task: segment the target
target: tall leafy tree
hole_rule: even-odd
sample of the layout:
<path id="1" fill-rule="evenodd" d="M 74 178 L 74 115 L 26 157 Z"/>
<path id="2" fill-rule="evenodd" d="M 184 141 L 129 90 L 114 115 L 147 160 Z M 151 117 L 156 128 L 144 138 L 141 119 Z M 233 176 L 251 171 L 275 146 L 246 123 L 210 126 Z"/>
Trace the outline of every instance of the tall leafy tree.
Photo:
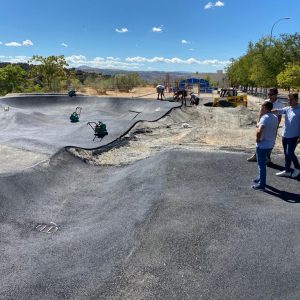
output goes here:
<path id="1" fill-rule="evenodd" d="M 297 33 L 292 35 L 284 34 L 280 36 L 281 38 L 281 45 L 283 49 L 283 54 L 285 61 L 285 63 L 294 62 L 300 62 L 300 34 Z"/>
<path id="2" fill-rule="evenodd" d="M 262 38 L 254 44 L 250 42 L 246 54 L 233 61 L 231 65 L 227 67 L 227 72 L 231 80 L 234 85 L 248 85 L 264 87 L 277 86 L 279 85 L 278 78 L 281 78 L 281 86 L 282 84 L 282 77 L 277 77 L 277 75 L 284 71 L 289 64 L 292 63 L 300 64 L 300 34 L 288 35 L 286 34 L 277 39 L 273 39 L 271 44 L 269 38 L 265 37 Z"/>
<path id="3" fill-rule="evenodd" d="M 0 68 L 0 93 L 3 95 L 8 93 L 17 92 L 21 92 L 23 91 L 26 84 L 26 75 L 27 75 L 26 71 L 21 68 L 20 66 L 12 64 L 10 64 L 2 68 Z"/>
<path id="4" fill-rule="evenodd" d="M 114 78 L 114 85 L 119 91 L 124 92 L 128 92 L 136 86 L 141 85 L 142 82 L 138 74 L 136 73 L 131 73 L 133 74 L 123 75 L 116 75 Z"/>
<path id="5" fill-rule="evenodd" d="M 296 63 L 289 63 L 285 69 L 277 75 L 277 80 L 280 87 L 290 90 L 291 88 L 296 89 L 300 89 L 300 64 Z"/>
<path id="6" fill-rule="evenodd" d="M 29 61 L 37 65 L 32 69 L 34 75 L 40 77 L 45 87 L 45 91 L 56 91 L 60 89 L 60 84 L 62 80 L 67 79 L 67 75 L 65 69 L 68 65 L 63 55 L 57 56 L 50 56 L 46 57 L 36 55 Z"/>

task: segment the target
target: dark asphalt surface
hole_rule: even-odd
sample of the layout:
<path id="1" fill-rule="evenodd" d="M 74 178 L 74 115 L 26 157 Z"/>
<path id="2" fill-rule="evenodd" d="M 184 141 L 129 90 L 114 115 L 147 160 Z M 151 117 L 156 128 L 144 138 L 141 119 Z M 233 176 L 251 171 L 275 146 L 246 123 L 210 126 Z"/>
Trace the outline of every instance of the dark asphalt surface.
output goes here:
<path id="1" fill-rule="evenodd" d="M 147 100 L 136 100 L 121 98 L 103 98 L 87 96 L 81 96 L 71 97 L 60 95 L 50 95 L 46 96 L 36 95 L 31 96 L 26 96 L 4 97 L 0 98 L 0 126 L 2 130 L 0 132 L 0 143 L 28 150 L 52 155 L 61 149 L 67 146 L 71 146 L 88 149 L 96 148 L 104 145 L 110 143 L 130 129 L 136 122 L 141 120 L 154 121 L 160 118 L 173 108 L 181 104 L 167 101 Z M 97 122 L 99 121 L 105 123 L 109 134 L 101 142 L 98 138 L 93 142 L 94 134 L 93 130 L 86 122 Z M 80 122 L 76 123 L 71 123 L 69 118 L 72 112 L 74 112 L 77 106 L 82 107 L 82 111 L 80 117 Z M 9 106 L 9 111 L 4 111 L 5 106 Z"/>
<path id="2" fill-rule="evenodd" d="M 268 182 L 270 187 L 266 193 L 255 191 L 250 188 L 251 180 L 256 177 L 257 170 L 256 163 L 247 163 L 245 154 L 237 153 L 199 152 L 174 150 L 161 153 L 149 158 L 124 167 L 97 167 L 88 165 L 64 152 L 52 158 L 50 167 L 39 166 L 15 175 L 0 177 L 1 254 L 0 259 L 0 299 L 299 299 L 300 291 L 299 235 L 300 189 L 299 180 L 275 177 L 275 169 L 268 168 Z M 59 229 L 56 233 L 49 234 L 35 230 L 36 224 L 49 224 L 53 221 Z M 273 159 L 282 165 L 283 158 L 279 156 Z"/>
<path id="3" fill-rule="evenodd" d="M 49 164 L 41 164 L 17 173 L 0 175 L 0 299 L 205 299 L 300 299 L 300 238 L 299 234 L 300 192 L 299 180 L 275 177 L 275 173 L 283 164 L 283 156 L 273 156 L 274 163 L 268 170 L 268 188 L 265 193 L 252 190 L 250 186 L 257 175 L 257 164 L 247 162 L 245 153 L 169 150 L 127 166 L 119 167 L 99 167 L 88 165 L 64 151 L 59 152 L 51 158 Z M 76 131 L 69 122 L 70 107 L 76 107 L 87 99 L 72 98 L 72 104 L 38 105 L 35 98 L 25 104 L 18 99 L 13 105 L 12 97 L 9 101 L 11 118 L 5 119 L 10 125 L 1 120 L 1 125 L 13 130 L 4 135 L 2 130 L 0 140 L 26 147 L 33 145 L 40 150 L 54 151 L 74 138 Z M 84 109 L 89 117 L 78 124 L 82 131 L 80 145 L 84 144 L 83 126 L 93 115 L 96 119 L 101 114 L 115 133 L 121 134 L 129 128 L 132 115 L 128 113 L 131 101 L 120 100 L 121 105 L 104 99 L 103 109 L 91 100 Z M 151 120 L 173 107 L 165 102 L 159 102 L 160 110 L 156 110 L 157 102 L 146 109 L 143 101 L 134 100 L 136 106 L 145 109 L 143 113 Z M 31 126 L 51 128 L 47 144 L 42 137 L 32 139 L 34 129 L 30 132 Z M 17 129 L 20 124 L 24 125 L 26 136 L 31 137 L 30 144 L 24 139 L 20 144 Z M 38 116 L 35 121 L 29 121 L 28 116 Z M 60 141 L 49 146 L 51 139 Z M 73 129 L 63 131 L 64 125 Z M 44 232 L 38 231 L 45 226 Z"/>

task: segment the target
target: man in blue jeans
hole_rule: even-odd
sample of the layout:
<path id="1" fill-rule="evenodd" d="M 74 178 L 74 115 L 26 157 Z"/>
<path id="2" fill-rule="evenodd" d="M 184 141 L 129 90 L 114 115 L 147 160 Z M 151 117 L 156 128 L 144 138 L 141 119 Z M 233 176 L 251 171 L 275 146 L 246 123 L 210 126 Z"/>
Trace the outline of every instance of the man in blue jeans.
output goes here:
<path id="1" fill-rule="evenodd" d="M 266 163 L 267 157 L 270 153 L 275 143 L 276 136 L 278 123 L 278 117 L 271 112 L 273 108 L 273 103 L 269 101 L 265 101 L 262 105 L 260 111 L 261 117 L 257 125 L 256 134 L 256 154 L 258 166 L 259 173 L 259 177 L 254 180 L 255 185 L 251 185 L 253 189 L 263 191 L 265 190 L 266 182 Z"/>
<path id="2" fill-rule="evenodd" d="M 298 103 L 298 93 L 289 94 L 289 105 L 281 109 L 274 109 L 273 112 L 279 114 L 285 114 L 285 121 L 282 133 L 282 143 L 284 151 L 285 159 L 285 170 L 280 172 L 276 173 L 277 176 L 284 177 L 290 177 L 295 178 L 300 175 L 300 167 L 299 162 L 295 154 L 295 150 L 297 145 L 300 141 L 300 106 Z M 294 166 L 294 170 L 291 169 L 291 165 L 292 161 Z"/>
<path id="3" fill-rule="evenodd" d="M 270 88 L 268 93 L 269 101 L 272 102 L 273 106 L 273 110 L 277 110 L 283 108 L 283 105 L 281 101 L 277 98 L 278 94 L 278 89 L 276 88 Z M 250 162 L 255 162 L 257 161 L 256 157 L 256 153 L 253 154 L 255 155 L 253 155 L 246 160 Z M 271 150 L 268 154 L 267 159 L 267 166 L 270 162 L 271 164 L 271 152 L 272 152 Z M 278 120 L 278 127 L 279 127 L 281 120 L 282 115 L 279 115 L 277 116 Z M 259 121 L 261 116 L 259 114 L 258 119 Z"/>

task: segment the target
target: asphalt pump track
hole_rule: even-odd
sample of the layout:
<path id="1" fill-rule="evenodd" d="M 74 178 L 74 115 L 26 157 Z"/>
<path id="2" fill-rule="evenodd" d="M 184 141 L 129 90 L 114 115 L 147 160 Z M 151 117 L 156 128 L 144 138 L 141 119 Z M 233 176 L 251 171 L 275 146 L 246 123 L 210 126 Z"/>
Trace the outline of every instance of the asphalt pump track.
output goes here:
<path id="1" fill-rule="evenodd" d="M 17 116 L 5 120 L 11 124 L 12 134 L 1 132 L 1 142 L 25 148 L 28 138 L 38 151 L 45 151 L 53 155 L 49 161 L 23 171 L 0 175 L 0 299 L 298 299 L 300 294 L 299 275 L 299 215 L 300 189 L 298 180 L 276 177 L 273 169 L 268 169 L 268 189 L 266 193 L 253 191 L 249 187 L 257 172 L 257 165 L 247 163 L 245 153 L 170 150 L 159 153 L 149 158 L 122 167 L 89 165 L 60 148 L 65 139 L 64 147 L 73 145 L 68 138 L 76 136 L 77 147 L 90 148 L 93 143 L 83 135 L 75 134 L 84 130 L 78 123 L 76 132 L 64 130 L 58 126 L 57 137 L 62 132 L 66 139 L 52 138 L 59 141 L 53 144 L 34 134 L 32 140 L 24 115 L 35 116 L 45 113 L 44 107 L 36 105 L 36 98 L 30 109 L 25 104 L 26 99 L 22 99 L 24 107 L 15 104 Z M 113 113 L 123 130 L 119 136 L 128 131 L 134 122 L 124 102 L 122 114 L 110 109 L 107 117 L 102 109 L 100 119 L 113 126 Z M 70 107 L 60 108 L 60 102 L 51 108 L 50 118 L 43 128 L 48 128 L 59 122 L 67 125 L 70 109 L 80 104 L 72 102 Z M 167 106 L 163 112 L 159 102 L 154 101 L 153 116 L 149 111 L 150 121 L 162 116 L 175 106 Z M 25 141 L 18 138 L 16 120 L 22 121 L 28 128 Z M 275 156 L 273 168 L 282 164 L 282 156 Z M 1 99 L 1 105 L 10 105 L 10 114 L 14 109 L 11 101 Z M 63 112 L 64 119 L 58 121 L 52 111 Z M 97 104 L 92 108 L 85 108 L 92 113 L 96 110 Z M 81 123 L 92 120 L 90 116 Z M 161 115 L 157 115 L 158 104 Z M 45 120 L 44 115 L 38 123 Z M 96 113 L 95 120 L 100 118 Z"/>
<path id="2" fill-rule="evenodd" d="M 110 143 L 126 133 L 138 122 L 143 120 L 154 121 L 159 119 L 169 112 L 172 108 L 179 107 L 179 103 L 164 101 L 137 100 L 124 98 L 107 98 L 83 96 L 72 97 L 57 95 L 50 95 L 44 96 L 36 95 L 26 96 L 4 97 L 0 98 L 0 124 L 1 128 L 0 137 L 0 142 L 6 145 L 28 150 L 52 155 L 68 146 L 86 149 L 94 149 Z M 100 121 L 106 124 L 109 133 L 101 142 L 98 138 L 93 142 L 93 133 L 91 127 L 86 124 L 89 122 L 97 122 Z M 71 113 L 75 111 L 76 107 L 81 107 L 80 122 L 74 123 L 69 122 Z"/>

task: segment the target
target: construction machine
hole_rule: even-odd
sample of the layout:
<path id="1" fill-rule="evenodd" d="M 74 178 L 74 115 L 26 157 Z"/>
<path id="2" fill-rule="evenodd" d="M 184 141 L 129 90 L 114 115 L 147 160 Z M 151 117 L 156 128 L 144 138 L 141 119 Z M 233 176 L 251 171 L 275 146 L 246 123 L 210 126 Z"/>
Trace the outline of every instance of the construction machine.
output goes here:
<path id="1" fill-rule="evenodd" d="M 237 90 L 233 88 L 222 88 L 220 91 L 220 95 L 219 97 L 215 97 L 213 103 L 212 107 L 236 107 L 240 105 L 248 107 L 247 106 L 247 95 L 238 95 Z"/>

